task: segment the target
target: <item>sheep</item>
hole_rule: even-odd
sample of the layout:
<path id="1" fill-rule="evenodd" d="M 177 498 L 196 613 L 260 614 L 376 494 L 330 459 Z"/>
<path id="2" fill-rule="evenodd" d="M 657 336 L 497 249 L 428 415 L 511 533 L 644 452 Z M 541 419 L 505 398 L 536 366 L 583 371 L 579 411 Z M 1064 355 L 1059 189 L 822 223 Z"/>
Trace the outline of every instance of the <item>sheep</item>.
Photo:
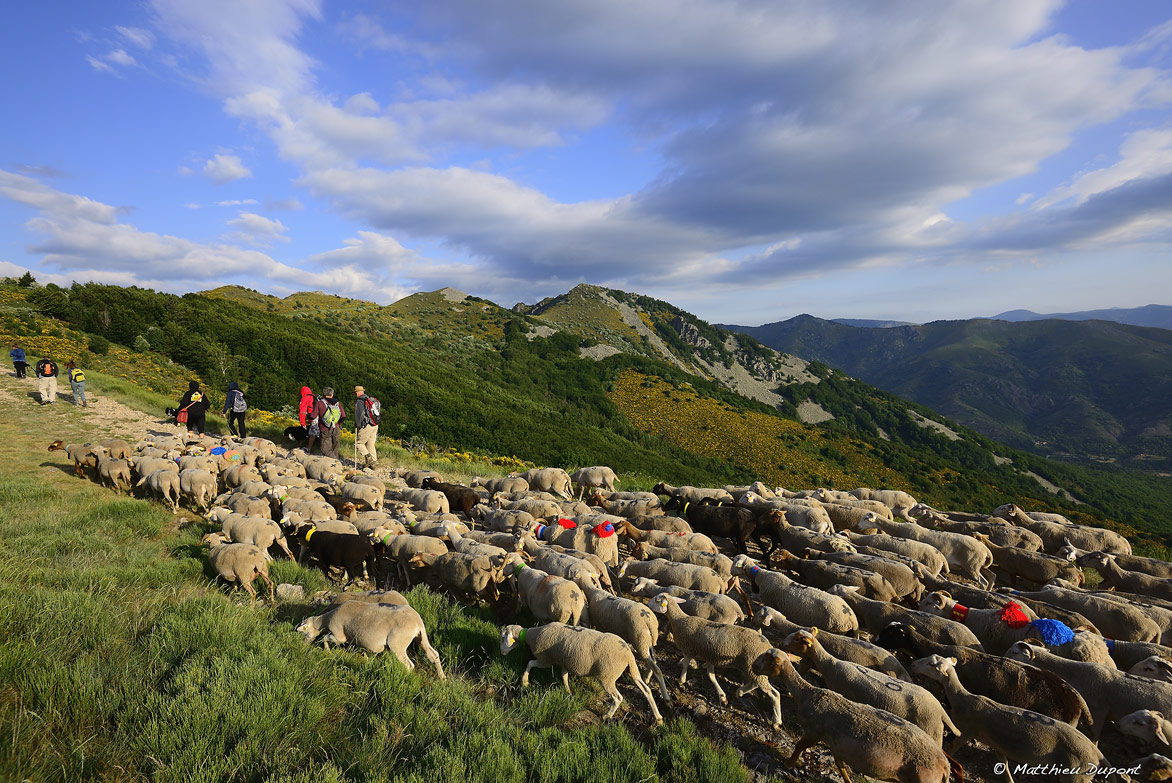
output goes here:
<path id="1" fill-rule="evenodd" d="M 1138 610 L 1155 622 L 1159 626 L 1161 635 L 1160 642 L 1167 642 L 1172 641 L 1172 604 L 1161 599 L 1153 597 L 1118 591 L 1098 590 L 1087 592 L 1092 596 L 1106 599 L 1113 602 L 1129 606 Z M 1052 580 L 1051 584 L 1059 586 L 1065 589 L 1077 589 L 1074 585 L 1065 584 L 1058 580 Z"/>
<path id="2" fill-rule="evenodd" d="M 272 485 L 262 480 L 254 479 L 245 482 L 237 487 L 237 491 L 250 496 L 258 497 L 262 497 L 270 490 Z"/>
<path id="3" fill-rule="evenodd" d="M 275 586 L 269 577 L 264 553 L 257 547 L 249 544 L 235 544 L 227 542 L 227 537 L 221 533 L 208 533 L 200 542 L 209 546 L 209 561 L 219 576 L 226 581 L 239 583 L 250 595 L 252 604 L 255 605 L 256 593 L 252 583 L 257 577 L 261 578 L 268 587 L 271 601 L 275 601 Z"/>
<path id="4" fill-rule="evenodd" d="M 1153 655 L 1138 662 L 1128 669 L 1127 673 L 1165 682 L 1172 683 L 1172 662 L 1163 656 Z"/>
<path id="5" fill-rule="evenodd" d="M 727 582 L 731 577 L 732 560 L 725 555 L 702 552 L 684 547 L 655 547 L 640 542 L 632 550 L 632 555 L 639 560 L 659 559 L 695 565 L 701 565 L 712 569 L 723 579 Z"/>
<path id="6" fill-rule="evenodd" d="M 523 542 L 511 533 L 503 532 L 493 532 L 477 530 L 473 530 L 461 535 L 465 538 L 479 543 L 497 547 L 503 550 L 512 552 L 521 551 Z"/>
<path id="7" fill-rule="evenodd" d="M 471 512 L 473 507 L 482 503 L 480 495 L 473 489 L 462 485 L 444 482 L 432 477 L 428 477 L 421 482 L 421 489 L 425 491 L 437 491 L 443 494 L 447 500 L 449 508 L 454 510 L 458 513 L 463 513 L 466 519 L 471 519 Z"/>
<path id="8" fill-rule="evenodd" d="M 603 509 L 607 513 L 625 517 L 638 516 L 642 517 L 663 515 L 664 511 L 658 498 L 650 499 L 627 500 L 608 498 L 604 497 L 601 492 L 596 492 L 586 495 L 585 502 L 590 506 Z"/>
<path id="9" fill-rule="evenodd" d="M 913 521 L 909 513 L 911 509 L 917 505 L 916 499 L 906 492 L 895 490 L 878 490 L 860 487 L 850 491 L 849 494 L 860 500 L 876 500 L 890 507 L 894 515 L 902 518 L 910 522 Z"/>
<path id="10" fill-rule="evenodd" d="M 601 587 L 599 576 L 589 564 L 579 559 L 551 549 L 538 543 L 530 538 L 525 541 L 524 550 L 530 557 L 530 564 L 537 569 L 573 582 L 582 587 L 589 586 Z"/>
<path id="11" fill-rule="evenodd" d="M 384 500 L 385 488 L 364 482 L 354 481 L 347 481 L 339 485 L 337 484 L 331 485 L 342 499 L 350 501 L 361 501 L 370 506 L 370 510 L 381 511 L 384 506 Z"/>
<path id="12" fill-rule="evenodd" d="M 828 652 L 836 658 L 858 664 L 901 680 L 911 681 L 911 677 L 896 657 L 886 650 L 866 641 L 828 632 L 819 632 L 819 641 Z M 759 606 L 753 614 L 752 622 L 758 627 L 772 632 L 783 639 L 798 630 L 808 630 L 797 624 L 791 622 L 780 612 L 768 606 Z"/>
<path id="13" fill-rule="evenodd" d="M 1100 551 L 1095 551 L 1079 557 L 1076 562 L 1079 567 L 1092 567 L 1102 576 L 1104 586 L 1164 600 L 1172 600 L 1172 579 L 1165 579 L 1138 572 L 1127 571 L 1120 567 L 1111 555 Z"/>
<path id="14" fill-rule="evenodd" d="M 654 613 L 642 603 L 610 594 L 596 587 L 582 586 L 586 597 L 590 624 L 595 629 L 617 635 L 631 645 L 637 657 L 646 663 L 655 677 L 661 697 L 670 704 L 671 700 L 662 672 L 656 660 L 654 648 L 659 636 L 659 625 Z"/>
<path id="15" fill-rule="evenodd" d="M 751 509 L 739 506 L 713 506 L 705 502 L 693 503 L 672 497 L 664 507 L 665 511 L 674 511 L 678 509 L 693 529 L 703 533 L 731 539 L 737 552 L 741 554 L 747 554 L 746 543 L 752 536 L 767 558 L 782 545 L 777 533 L 777 525 L 763 523 Z M 764 537 L 767 531 L 772 540 L 767 544 Z"/>
<path id="16" fill-rule="evenodd" d="M 97 472 L 103 486 L 108 486 L 115 490 L 118 494 L 122 494 L 124 486 L 127 492 L 132 492 L 133 484 L 129 462 L 125 460 L 106 456 L 98 457 L 97 466 Z"/>
<path id="17" fill-rule="evenodd" d="M 1044 639 L 1039 639 L 1040 634 L 1031 633 L 1028 637 L 1036 642 L 1040 641 L 1051 652 L 1071 660 L 1086 662 L 1092 662 L 1113 669 L 1117 668 L 1108 648 L 1106 640 L 1099 634 L 1080 628 L 1073 631 L 1073 638 L 1069 641 L 1060 644 L 1046 643 Z"/>
<path id="18" fill-rule="evenodd" d="M 1015 504 L 1007 504 L 994 509 L 993 514 L 1026 528 L 1037 534 L 1042 539 L 1045 553 L 1055 554 L 1065 545 L 1070 544 L 1092 551 L 1102 551 L 1112 554 L 1132 555 L 1132 548 L 1126 538 L 1115 532 L 1101 528 L 1039 520 L 1034 519 Z"/>
<path id="19" fill-rule="evenodd" d="M 950 573 L 947 559 L 940 551 L 930 544 L 884 533 L 867 535 L 846 531 L 841 534 L 853 545 L 870 547 L 915 560 L 926 568 L 930 576 L 937 577 L 942 573 Z"/>
<path id="20" fill-rule="evenodd" d="M 1172 662 L 1172 649 L 1156 643 L 1130 642 L 1111 639 L 1108 643 L 1110 653 L 1117 667 L 1124 671 L 1128 671 L 1137 664 L 1149 657 L 1154 656 L 1163 658 Z"/>
<path id="21" fill-rule="evenodd" d="M 583 563 L 587 570 L 597 578 L 597 582 L 605 589 L 612 593 L 616 593 L 611 577 L 611 571 L 602 558 L 595 554 L 576 549 L 564 547 L 554 544 L 545 544 L 544 548 L 576 559 Z"/>
<path id="22" fill-rule="evenodd" d="M 505 556 L 489 557 L 458 552 L 448 552 L 438 556 L 424 553 L 414 555 L 411 560 L 417 564 L 426 566 L 433 571 L 442 583 L 458 593 L 480 596 L 488 591 L 494 599 L 499 598 L 499 591 L 496 586 L 496 576 L 505 561 Z"/>
<path id="23" fill-rule="evenodd" d="M 818 507 L 790 503 L 785 505 L 784 512 L 786 520 L 792 525 L 806 528 L 822 534 L 828 535 L 834 532 L 835 528 L 827 511 L 819 505 Z"/>
<path id="24" fill-rule="evenodd" d="M 680 498 L 685 501 L 696 503 L 702 502 L 707 497 L 719 502 L 733 503 L 733 499 L 730 493 L 722 489 L 700 488 L 689 486 L 674 487 L 664 482 L 659 482 L 652 489 L 652 493 L 659 495 L 666 495 Z"/>
<path id="25" fill-rule="evenodd" d="M 919 604 L 919 610 L 941 617 L 957 621 L 970 629 L 988 653 L 1000 655 L 1012 644 L 1025 638 L 1031 629 L 1029 622 L 1037 618 L 1022 610 L 1020 606 L 1011 602 L 1002 608 L 984 609 L 969 608 L 961 605 L 946 592 L 936 591 L 924 596 Z M 1017 611 L 1012 614 L 1017 621 L 1003 619 L 1015 607 Z"/>
<path id="26" fill-rule="evenodd" d="M 987 538 L 986 543 L 991 542 L 1002 547 L 1010 547 L 1031 552 L 1042 552 L 1043 543 L 1040 537 L 1028 529 L 1016 526 L 996 518 L 990 518 L 989 522 L 967 521 L 955 521 L 936 515 L 929 515 L 926 521 L 924 517 L 919 518 L 920 524 L 929 524 L 937 529 L 949 532 L 967 535 L 981 534 Z"/>
<path id="27" fill-rule="evenodd" d="M 842 661 L 829 654 L 819 643 L 817 628 L 809 630 L 801 629 L 790 634 L 779 648 L 785 651 L 797 655 L 812 665 L 833 690 L 851 700 L 888 711 L 920 727 L 940 746 L 946 728 L 956 734 L 960 734 L 937 699 L 920 686 L 890 676 L 851 662 Z"/>
<path id="28" fill-rule="evenodd" d="M 419 564 L 414 559 L 415 555 L 423 553 L 439 556 L 449 552 L 447 545 L 436 537 L 409 534 L 403 535 L 395 535 L 377 530 L 371 532 L 370 537 L 379 541 L 390 558 L 394 560 L 399 573 L 403 575 L 405 583 L 410 586 L 409 567 Z M 386 583 L 389 588 L 390 576 L 388 572 Z"/>
<path id="29" fill-rule="evenodd" d="M 746 683 L 738 688 L 736 695 L 740 697 L 758 689 L 772 702 L 772 724 L 775 731 L 781 727 L 780 695 L 769 682 L 768 678 L 753 672 L 750 667 L 759 655 L 773 647 L 759 631 L 733 625 L 728 625 L 690 616 L 684 613 L 680 606 L 683 600 L 664 592 L 651 599 L 650 606 L 654 612 L 666 615 L 673 639 L 683 656 L 679 684 L 684 686 L 691 661 L 696 660 L 704 667 L 722 705 L 727 705 L 728 701 L 715 676 L 716 668 L 734 668 L 744 675 Z"/>
<path id="30" fill-rule="evenodd" d="M 653 515 L 635 515 L 627 517 L 627 521 L 639 530 L 648 531 L 657 531 L 689 534 L 693 532 L 691 527 L 683 518 L 664 514 L 657 514 Z"/>
<path id="31" fill-rule="evenodd" d="M 1083 580 L 1083 574 L 1080 568 L 1062 558 L 1035 551 L 1029 551 L 1012 546 L 1003 546 L 993 543 L 988 536 L 978 532 L 974 537 L 986 545 L 991 552 L 996 566 L 1011 577 L 1011 585 L 1016 587 L 1019 580 L 1023 578 L 1032 582 L 1043 583 L 1055 578 L 1069 579 L 1081 585 Z"/>
<path id="32" fill-rule="evenodd" d="M 656 530 L 641 530 L 625 520 L 615 525 L 616 532 L 621 536 L 636 542 L 641 542 L 652 546 L 669 547 L 685 547 L 703 552 L 718 553 L 719 550 L 709 536 L 699 533 L 679 533 Z"/>
<path id="33" fill-rule="evenodd" d="M 684 588 L 722 594 L 728 590 L 728 579 L 722 578 L 709 567 L 661 560 L 642 561 L 626 560 L 617 574 L 621 578 L 626 576 L 651 578 L 664 583 L 676 585 Z"/>
<path id="34" fill-rule="evenodd" d="M 1052 672 L 966 647 L 938 643 L 906 624 L 898 622 L 887 626 L 875 638 L 875 644 L 914 659 L 936 654 L 955 659 L 956 671 L 971 684 L 972 692 L 992 698 L 1001 703 L 1040 713 L 1076 727 L 1081 719 L 1089 726 L 1091 719 L 1090 711 L 1081 695 L 1060 677 Z"/>
<path id="35" fill-rule="evenodd" d="M 375 571 L 376 560 L 374 551 L 370 540 L 364 536 L 320 530 L 315 526 L 301 525 L 294 534 L 304 550 L 309 552 L 317 559 L 323 570 L 328 576 L 330 566 L 337 566 L 344 571 L 347 581 L 363 576 L 372 577 Z"/>
<path id="36" fill-rule="evenodd" d="M 604 489 L 609 492 L 614 492 L 614 485 L 620 481 L 611 467 L 603 466 L 595 466 L 591 467 L 580 468 L 570 475 L 570 480 L 579 486 L 579 499 L 587 487 Z"/>
<path id="37" fill-rule="evenodd" d="M 237 492 L 230 495 L 217 497 L 214 506 L 229 508 L 232 512 L 244 515 L 272 519 L 271 505 L 268 501 L 242 492 Z"/>
<path id="38" fill-rule="evenodd" d="M 292 497 L 285 497 L 280 503 L 280 511 L 283 517 L 294 513 L 308 522 L 323 522 L 337 519 L 337 511 L 330 504 L 323 500 L 304 500 Z"/>
<path id="39" fill-rule="evenodd" d="M 732 572 L 736 576 L 745 575 L 757 590 L 759 601 L 780 611 L 795 622 L 805 626 L 815 626 L 837 633 L 856 633 L 859 627 L 858 619 L 846 600 L 818 589 L 800 584 L 780 573 L 762 570 L 752 559 L 740 554 L 734 559 Z"/>
<path id="40" fill-rule="evenodd" d="M 130 460 L 132 469 L 140 478 L 157 470 L 168 470 L 177 474 L 179 470 L 178 464 L 172 459 L 149 457 L 140 457 Z"/>
<path id="41" fill-rule="evenodd" d="M 531 535 L 538 540 L 594 554 L 609 566 L 617 566 L 619 562 L 619 538 L 615 533 L 615 525 L 606 518 L 593 516 L 585 518 L 579 516 L 576 520 L 561 520 L 555 525 L 538 525 Z"/>
<path id="42" fill-rule="evenodd" d="M 553 501 L 531 498 L 525 498 L 514 500 L 502 500 L 502 496 L 498 495 L 495 502 L 498 509 L 507 510 L 523 511 L 538 519 L 550 520 L 561 517 L 563 513 L 560 505 Z"/>
<path id="43" fill-rule="evenodd" d="M 183 469 L 179 470 L 180 489 L 183 494 L 191 499 L 198 509 L 205 511 L 209 508 L 211 499 L 215 496 L 216 484 L 216 478 L 214 474 L 206 470 L 194 469 Z"/>
<path id="44" fill-rule="evenodd" d="M 434 471 L 424 470 L 404 470 L 398 474 L 406 483 L 411 488 L 417 489 L 421 488 L 423 480 L 430 477 L 442 480 L 442 475 Z"/>
<path id="45" fill-rule="evenodd" d="M 543 469 L 532 469 L 520 474 L 521 478 L 525 479 L 531 489 L 539 491 L 547 491 L 565 499 L 572 499 L 570 476 L 561 468 L 545 468 Z"/>
<path id="46" fill-rule="evenodd" d="M 1172 779 L 1172 760 L 1156 752 L 1137 760 L 1138 770 L 1135 774 L 1135 778 L 1143 783 L 1164 783 Z"/>
<path id="47" fill-rule="evenodd" d="M 626 672 L 647 701 L 656 724 L 662 723 L 662 717 L 658 709 L 652 692 L 640 675 L 634 654 L 628 644 L 615 634 L 589 629 L 568 626 L 557 621 L 541 627 L 525 629 L 518 625 L 509 625 L 502 629 L 500 637 L 501 654 L 505 656 L 520 645 L 525 645 L 533 656 L 527 665 L 521 681 L 523 687 L 529 686 L 529 671 L 536 667 L 561 667 L 563 684 L 567 692 L 571 692 L 568 679 L 570 674 L 595 677 L 613 701 L 603 719 L 611 719 L 624 699 L 614 684 Z"/>
<path id="48" fill-rule="evenodd" d="M 902 783 L 948 783 L 953 765 L 937 743 L 917 726 L 881 709 L 854 702 L 832 691 L 809 684 L 796 672 L 787 654 L 777 649 L 769 649 L 752 662 L 751 669 L 757 674 L 780 677 L 788 694 L 798 705 L 796 715 L 803 731 L 785 765 L 795 767 L 804 751 L 819 742 L 826 744 L 844 782 L 853 783 L 848 768 L 873 778 Z M 958 781 L 961 774 L 957 765 Z"/>
<path id="49" fill-rule="evenodd" d="M 934 615 L 885 602 L 872 600 L 858 594 L 858 587 L 838 585 L 830 589 L 829 593 L 844 600 L 867 631 L 874 635 L 892 622 L 902 622 L 912 626 L 930 638 L 946 643 L 981 649 L 981 644 L 971 630 L 960 624 Z"/>
<path id="50" fill-rule="evenodd" d="M 214 457 L 202 454 L 181 456 L 178 460 L 178 464 L 181 471 L 191 469 L 205 470 L 218 476 L 218 465 Z"/>
<path id="51" fill-rule="evenodd" d="M 1160 747 L 1172 744 L 1172 725 L 1160 711 L 1145 709 L 1140 710 L 1119 718 L 1116 722 L 1116 726 L 1121 733 L 1139 739 L 1148 747 Z"/>
<path id="52" fill-rule="evenodd" d="M 1083 696 L 1090 710 L 1093 727 L 1093 739 L 1097 739 L 1107 721 L 1121 717 L 1140 709 L 1156 709 L 1172 715 L 1172 685 L 1128 674 L 1093 663 L 1069 660 L 1023 641 L 1013 644 L 1006 653 L 1007 658 L 1034 665 L 1052 672 L 1066 680 Z"/>
<path id="53" fill-rule="evenodd" d="M 1106 637 L 1125 641 L 1158 642 L 1162 633 L 1159 625 L 1139 609 L 1104 598 L 1081 592 L 1067 590 L 1053 586 L 1047 586 L 1041 590 L 1031 592 L 1011 591 L 1011 595 L 1038 599 L 1082 614 L 1089 618 Z"/>
<path id="54" fill-rule="evenodd" d="M 1073 727 L 1042 714 L 1000 704 L 985 696 L 974 694 L 965 689 L 957 674 L 954 660 L 935 655 L 913 661 L 912 671 L 942 684 L 948 698 L 953 717 L 961 729 L 958 743 L 951 746 L 954 751 L 975 739 L 990 748 L 1003 760 L 1007 779 L 1013 782 L 1008 763 L 1010 759 L 1031 764 L 1052 764 L 1064 769 L 1077 769 L 1083 772 L 1059 776 L 1080 783 L 1091 783 L 1091 768 L 1104 766 L 1106 760 L 1095 744 Z"/>
<path id="55" fill-rule="evenodd" d="M 806 548 L 805 556 L 812 560 L 821 560 L 870 571 L 881 575 L 894 590 L 897 599 L 909 598 L 915 602 L 919 602 L 925 587 L 909 566 L 894 559 L 850 551 L 832 552 L 828 553 Z"/>
<path id="56" fill-rule="evenodd" d="M 276 543 L 292 560 L 293 556 L 282 529 L 277 523 L 267 518 L 253 517 L 236 514 L 231 514 L 221 523 L 222 529 L 232 542 L 253 544 L 263 551 L 267 559 L 271 559 L 268 555 L 268 549 Z"/>
<path id="57" fill-rule="evenodd" d="M 118 459 L 128 459 L 133 456 L 134 451 L 130 445 L 123 439 L 107 439 L 99 442 L 99 446 L 106 450 L 108 455 Z"/>
<path id="58" fill-rule="evenodd" d="M 854 529 L 862 519 L 864 515 L 870 511 L 874 513 L 874 509 L 862 506 L 846 505 L 838 503 L 824 503 L 823 509 L 833 526 L 834 530 L 838 531 Z M 889 516 L 891 511 L 884 506 Z"/>
<path id="59" fill-rule="evenodd" d="M 526 607 L 539 619 L 574 625 L 578 625 L 586 608 L 586 598 L 581 588 L 576 583 L 518 563 L 512 575 L 518 586 L 518 604 Z"/>
<path id="60" fill-rule="evenodd" d="M 1122 568 L 1128 571 L 1143 573 L 1160 578 L 1172 578 L 1172 563 L 1157 559 L 1132 555 L 1114 554 L 1114 560 Z M 1056 556 L 1075 562 L 1079 557 L 1090 553 L 1090 551 L 1081 549 L 1067 542 L 1055 552 Z"/>
<path id="61" fill-rule="evenodd" d="M 314 457 L 304 463 L 306 478 L 329 484 L 340 483 L 344 480 L 344 471 L 341 462 L 335 459 L 327 457 Z"/>
<path id="62" fill-rule="evenodd" d="M 490 497 L 495 495 L 500 492 L 526 492 L 529 488 L 528 482 L 524 479 L 519 477 L 509 477 L 486 479 L 479 477 L 474 477 L 470 483 L 471 487 L 482 487 L 490 493 Z"/>
<path id="63" fill-rule="evenodd" d="M 393 590 L 370 590 L 355 592 L 342 592 L 334 595 L 331 601 L 331 605 L 336 606 L 351 601 L 357 601 L 369 603 L 376 603 L 405 606 L 409 605 L 407 600 L 400 592 Z"/>
<path id="64" fill-rule="evenodd" d="M 803 584 L 825 590 L 837 584 L 852 585 L 859 587 L 868 597 L 884 601 L 895 601 L 899 599 L 896 590 L 879 574 L 868 570 L 817 559 L 810 560 L 797 558 L 787 551 L 782 549 L 781 559 L 777 566 L 781 569 L 797 573 Z"/>
<path id="65" fill-rule="evenodd" d="M 171 508 L 174 513 L 178 511 L 180 492 L 179 472 L 166 469 L 154 471 L 143 476 L 135 486 L 139 487 L 145 485 L 152 491 L 160 496 Z"/>
<path id="66" fill-rule="evenodd" d="M 341 644 L 351 642 L 375 654 L 388 650 L 411 672 L 415 667 L 407 654 L 408 647 L 418 639 L 420 648 L 435 667 L 439 678 L 446 679 L 438 652 L 430 645 L 424 624 L 419 614 L 411 606 L 348 600 L 320 615 L 305 619 L 297 628 L 310 644 L 324 631 L 328 631 L 322 643 L 328 648 L 330 642 Z"/>
<path id="67" fill-rule="evenodd" d="M 915 523 L 900 523 L 888 521 L 874 514 L 869 514 L 856 526 L 861 533 L 875 528 L 891 535 L 900 536 L 928 544 L 936 548 L 946 557 L 950 569 L 976 581 L 984 588 L 993 584 L 993 576 L 989 569 L 993 562 L 992 552 L 982 542 L 964 535 L 926 529 Z"/>
<path id="68" fill-rule="evenodd" d="M 225 486 L 230 488 L 239 486 L 247 481 L 256 480 L 261 480 L 261 473 L 254 467 L 243 464 L 237 464 L 224 469 L 220 474 Z"/>
<path id="69" fill-rule="evenodd" d="M 690 590 L 673 585 L 661 585 L 653 579 L 641 577 L 637 579 L 629 591 L 633 596 L 650 598 L 663 591 L 684 601 L 679 605 L 686 614 L 724 624 L 734 624 L 743 619 L 745 615 L 739 604 L 729 596 L 702 591 Z"/>

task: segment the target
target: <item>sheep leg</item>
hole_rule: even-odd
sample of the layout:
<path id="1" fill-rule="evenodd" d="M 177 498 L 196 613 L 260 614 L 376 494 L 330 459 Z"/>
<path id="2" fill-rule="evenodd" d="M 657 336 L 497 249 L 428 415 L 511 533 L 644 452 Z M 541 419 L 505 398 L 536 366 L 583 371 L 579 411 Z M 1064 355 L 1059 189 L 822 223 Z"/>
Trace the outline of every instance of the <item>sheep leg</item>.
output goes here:
<path id="1" fill-rule="evenodd" d="M 817 739 L 812 737 L 802 736 L 796 742 L 792 753 L 784 762 L 787 767 L 792 768 L 799 763 L 801 754 L 806 750 L 817 743 Z"/>
<path id="2" fill-rule="evenodd" d="M 522 687 L 527 687 L 529 683 L 529 673 L 531 669 L 537 667 L 539 664 L 536 659 L 531 659 L 528 663 L 522 676 L 521 683 Z"/>
<path id="3" fill-rule="evenodd" d="M 848 771 L 847 765 L 837 759 L 835 759 L 836 766 L 844 782 L 845 783 L 852 783 L 852 779 Z"/>
<path id="4" fill-rule="evenodd" d="M 623 697 L 616 687 L 614 682 L 603 683 L 604 688 L 611 697 L 612 701 L 612 705 L 610 709 L 603 718 L 610 719 L 615 713 L 623 701 Z"/>
<path id="5" fill-rule="evenodd" d="M 275 587 L 273 582 L 265 572 L 259 572 L 261 577 L 267 586 L 270 593 L 270 602 L 275 604 Z"/>
<path id="6" fill-rule="evenodd" d="M 1002 755 L 1003 766 L 1005 771 L 1005 776 L 1009 783 L 1015 783 L 1011 773 L 1011 765 L 1008 758 Z"/>
<path id="7" fill-rule="evenodd" d="M 720 686 L 715 675 L 715 667 L 712 663 L 707 663 L 704 668 L 706 669 L 709 678 L 718 695 L 719 700 L 722 705 L 727 705 L 728 701 L 726 694 Z"/>
<path id="8" fill-rule="evenodd" d="M 644 659 L 649 664 L 650 670 L 655 676 L 662 698 L 669 704 L 671 703 L 671 697 L 666 687 L 666 683 L 662 672 L 656 660 L 653 647 L 650 646 Z"/>
<path id="9" fill-rule="evenodd" d="M 650 687 L 643 679 L 639 673 L 637 666 L 633 660 L 629 665 L 628 670 L 637 687 L 648 702 L 650 708 L 657 723 L 662 722 L 662 717 L 654 700 L 654 696 Z"/>
<path id="10" fill-rule="evenodd" d="M 563 671 L 562 677 L 563 685 L 565 689 L 568 694 L 572 695 L 572 691 L 568 680 L 569 676 L 569 671 Z M 609 715 L 606 717 L 610 717 Z"/>
<path id="11" fill-rule="evenodd" d="M 446 679 L 440 658 L 437 651 L 430 644 L 425 629 L 421 627 L 419 637 L 419 644 L 420 648 L 428 659 L 435 667 L 440 679 Z"/>
<path id="12" fill-rule="evenodd" d="M 681 672 L 679 680 L 679 685 L 683 686 L 685 684 L 688 671 L 692 663 L 692 659 L 686 656 L 682 658 L 681 667 Z"/>
<path id="13" fill-rule="evenodd" d="M 406 668 L 409 672 L 414 669 L 414 665 L 408 656 L 406 647 L 405 646 L 401 648 L 391 648 L 394 655 Z M 387 642 L 389 643 L 390 639 L 388 637 Z M 388 649 L 390 646 L 388 643 Z"/>

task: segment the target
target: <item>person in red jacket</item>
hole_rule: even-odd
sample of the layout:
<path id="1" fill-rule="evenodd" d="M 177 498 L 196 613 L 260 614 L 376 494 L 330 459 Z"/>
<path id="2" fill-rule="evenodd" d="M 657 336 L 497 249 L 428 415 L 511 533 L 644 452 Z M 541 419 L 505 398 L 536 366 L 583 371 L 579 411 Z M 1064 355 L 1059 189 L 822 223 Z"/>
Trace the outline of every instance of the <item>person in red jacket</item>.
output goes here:
<path id="1" fill-rule="evenodd" d="M 305 450 L 310 453 L 317 438 L 317 433 L 316 428 L 310 426 L 313 418 L 312 412 L 315 404 L 315 398 L 311 389 L 309 386 L 303 386 L 300 390 L 299 419 L 300 425 L 306 429 L 308 433 L 308 442 Z"/>

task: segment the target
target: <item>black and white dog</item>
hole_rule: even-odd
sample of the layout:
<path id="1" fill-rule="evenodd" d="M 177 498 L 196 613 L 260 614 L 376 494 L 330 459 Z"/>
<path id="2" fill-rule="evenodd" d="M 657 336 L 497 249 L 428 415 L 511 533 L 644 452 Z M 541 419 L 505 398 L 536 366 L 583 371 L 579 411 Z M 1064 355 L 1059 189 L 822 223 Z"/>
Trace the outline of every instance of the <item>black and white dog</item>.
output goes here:
<path id="1" fill-rule="evenodd" d="M 307 428 L 300 426 L 291 426 L 284 429 L 284 437 L 288 440 L 296 443 L 297 448 L 303 448 L 308 440 L 308 432 Z"/>

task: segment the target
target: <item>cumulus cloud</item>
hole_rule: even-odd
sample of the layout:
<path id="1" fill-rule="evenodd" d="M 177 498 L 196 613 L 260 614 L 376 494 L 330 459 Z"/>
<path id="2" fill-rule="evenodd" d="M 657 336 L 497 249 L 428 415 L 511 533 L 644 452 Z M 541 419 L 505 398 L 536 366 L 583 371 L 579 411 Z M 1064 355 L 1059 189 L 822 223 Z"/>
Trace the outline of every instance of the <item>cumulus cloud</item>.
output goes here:
<path id="1" fill-rule="evenodd" d="M 236 218 L 227 221 L 227 225 L 235 229 L 228 236 L 234 240 L 256 245 L 267 245 L 275 241 L 289 242 L 288 228 L 278 220 L 270 219 L 255 213 L 241 211 Z"/>
<path id="2" fill-rule="evenodd" d="M 239 156 L 223 153 L 218 153 L 204 163 L 202 173 L 216 184 L 223 184 L 252 176 L 252 172 L 244 165 Z"/>

